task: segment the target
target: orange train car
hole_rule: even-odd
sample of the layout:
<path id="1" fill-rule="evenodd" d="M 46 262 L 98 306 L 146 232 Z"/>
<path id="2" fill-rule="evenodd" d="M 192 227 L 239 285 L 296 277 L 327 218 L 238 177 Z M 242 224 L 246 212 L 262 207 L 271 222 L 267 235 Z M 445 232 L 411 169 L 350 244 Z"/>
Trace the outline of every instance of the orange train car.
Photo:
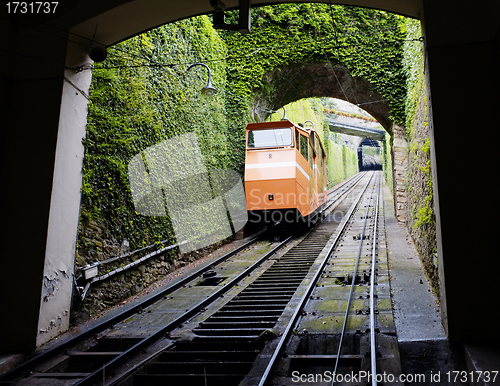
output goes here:
<path id="1" fill-rule="evenodd" d="M 326 204 L 327 194 L 325 164 L 326 155 L 318 134 L 312 129 L 306 129 L 287 120 L 274 122 L 252 123 L 246 127 L 245 190 L 249 222 L 266 223 L 316 223 L 321 216 L 321 209 Z"/>

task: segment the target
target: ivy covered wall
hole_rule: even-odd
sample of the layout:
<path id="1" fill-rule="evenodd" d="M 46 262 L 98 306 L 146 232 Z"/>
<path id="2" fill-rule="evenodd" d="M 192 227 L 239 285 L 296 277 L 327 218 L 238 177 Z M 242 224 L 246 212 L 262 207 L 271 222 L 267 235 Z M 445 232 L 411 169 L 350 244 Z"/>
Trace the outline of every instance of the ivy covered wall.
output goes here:
<path id="1" fill-rule="evenodd" d="M 383 172 L 384 178 L 391 192 L 393 192 L 393 177 L 392 146 L 392 137 L 387 133 L 382 141 L 381 152 L 380 158 L 381 157 L 382 168 Z"/>
<path id="2" fill-rule="evenodd" d="M 228 45 L 229 52 L 228 63 L 231 69 L 228 78 L 232 88 L 252 97 L 255 102 L 261 103 L 268 98 L 282 101 L 281 106 L 270 106 L 276 108 L 304 97 L 330 96 L 345 99 L 352 103 L 357 103 L 355 99 L 349 100 L 348 90 L 342 89 L 347 95 L 319 95 L 323 90 L 325 73 L 310 72 L 311 78 L 301 80 L 298 85 L 293 77 L 283 79 L 278 75 L 294 71 L 298 78 L 310 68 L 324 69 L 330 75 L 339 71 L 336 66 L 346 67 L 356 83 L 363 79 L 369 81 L 369 87 L 363 93 L 388 101 L 393 119 L 399 122 L 404 122 L 405 116 L 403 99 L 405 95 L 405 75 L 402 65 L 402 48 L 405 38 L 403 27 L 405 18 L 380 11 L 360 8 L 332 5 L 306 3 L 308 4 L 285 4 L 256 8 L 252 10 L 252 33 L 242 36 L 236 32 L 222 32 L 223 36 Z M 288 85 L 286 89 L 287 95 L 280 98 L 280 87 Z M 265 114 L 259 111 L 253 111 L 253 117 L 260 117 Z M 303 95 L 306 91 L 316 95 Z M 369 107 L 384 105 L 380 103 Z M 315 66 L 321 62 L 323 66 Z"/>
<path id="3" fill-rule="evenodd" d="M 195 132 L 207 169 L 227 169 L 232 167 L 228 132 L 232 126 L 225 107 L 224 95 L 205 96 L 200 91 L 206 84 L 207 70 L 199 65 L 187 71 L 189 64 L 210 61 L 213 82 L 223 90 L 226 83 L 226 63 L 223 59 L 227 52 L 226 46 L 212 27 L 208 17 L 202 16 L 167 25 L 138 36 L 113 47 L 107 60 L 95 65 L 91 87 L 84 162 L 80 228 L 76 263 L 78 276 L 86 265 L 163 241 L 168 245 L 177 243 L 169 216 L 146 216 L 136 213 L 129 184 L 128 167 L 130 160 L 151 146 L 173 137 L 190 132 Z M 86 295 L 85 302 L 78 305 L 87 316 L 129 297 L 178 266 L 195 258 L 168 251 L 152 263 L 108 281 L 93 285 Z M 100 266 L 100 275 L 125 265 L 138 258 L 137 255 Z"/>
<path id="4" fill-rule="evenodd" d="M 215 53 L 221 57 L 225 56 L 225 45 L 212 28 L 207 17 L 198 17 L 162 27 L 136 37 L 114 47 L 112 54 L 105 62 L 94 65 L 86 138 L 85 143 L 86 153 L 83 170 L 83 179 L 81 217 L 83 225 L 96 218 L 104 226 L 109 237 L 118 239 L 127 238 L 131 248 L 136 248 L 162 240 L 172 235 L 171 227 L 166 217 L 148 217 L 136 214 L 132 200 L 128 178 L 128 166 L 130 159 L 150 146 L 172 137 L 192 131 L 196 133 L 207 168 L 227 168 L 230 162 L 227 139 L 228 123 L 222 95 L 206 96 L 199 92 L 206 82 L 207 74 L 204 68 L 198 66 L 186 72 L 188 64 L 205 61 Z M 211 64 L 213 82 L 224 88 L 226 67 L 223 60 Z M 173 66 L 150 66 L 155 63 L 165 63 Z"/>
<path id="5" fill-rule="evenodd" d="M 418 41 L 421 34 L 419 21 L 408 19 L 406 25 L 408 40 L 404 47 L 404 67 L 407 74 L 407 87 L 408 93 L 405 106 L 406 112 L 406 139 L 408 143 L 408 169 L 406 177 L 406 186 L 408 203 L 406 219 L 408 229 L 413 239 L 427 274 L 435 291 L 439 294 L 439 284 L 437 266 L 436 222 L 433 206 L 433 188 L 431 171 L 430 146 L 428 127 L 427 100 L 425 82 L 423 49 L 422 42 Z"/>

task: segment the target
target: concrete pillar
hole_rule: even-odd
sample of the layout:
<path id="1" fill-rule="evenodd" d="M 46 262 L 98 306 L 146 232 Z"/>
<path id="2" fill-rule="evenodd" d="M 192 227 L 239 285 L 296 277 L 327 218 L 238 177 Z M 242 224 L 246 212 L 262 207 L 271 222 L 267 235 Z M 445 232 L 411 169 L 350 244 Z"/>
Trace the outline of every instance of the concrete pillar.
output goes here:
<path id="1" fill-rule="evenodd" d="M 50 207 L 47 239 L 37 339 L 37 346 L 44 343 L 68 329 L 73 285 L 76 243 L 78 228 L 82 179 L 82 168 L 84 153 L 84 148 L 82 143 L 86 130 L 88 95 L 91 79 L 91 71 L 83 71 L 78 73 L 71 69 L 65 69 L 55 160 L 52 193 Z M 76 49 L 69 49 L 67 61 L 70 67 L 77 67 L 82 64 L 82 59 L 90 62 L 89 58 L 81 58 Z"/>
<path id="2" fill-rule="evenodd" d="M 0 97 L 1 118 L 0 169 L 2 211 L 0 232 L 2 251 L 0 262 L 0 353 L 26 352 L 68 327 L 74 263 L 74 247 L 78 223 L 83 147 L 81 142 L 85 127 L 87 100 L 75 87 L 88 91 L 91 76 L 88 72 L 79 74 L 64 68 L 66 63 L 70 66 L 82 64 L 88 60 L 85 47 L 77 44 L 68 47 L 67 34 L 60 31 L 43 31 L 44 26 L 37 26 L 37 30 L 10 31 L 0 44 L 9 52 L 0 63 L 1 80 Z M 47 331 L 38 338 L 41 330 Z"/>
<path id="3" fill-rule="evenodd" d="M 499 260 L 494 245 L 497 227 L 497 177 L 495 151 L 485 151 L 481 139 L 491 131 L 497 129 L 499 123 L 488 113 L 495 111 L 499 101 L 500 78 L 499 43 L 500 1 L 444 1 L 424 0 L 424 21 L 427 90 L 428 96 L 429 130 L 433 175 L 435 210 L 437 221 L 438 260 L 441 291 L 442 318 L 449 338 L 453 341 L 500 341 L 500 331 L 495 327 L 499 314 L 497 305 L 498 281 L 495 276 L 500 270 Z"/>

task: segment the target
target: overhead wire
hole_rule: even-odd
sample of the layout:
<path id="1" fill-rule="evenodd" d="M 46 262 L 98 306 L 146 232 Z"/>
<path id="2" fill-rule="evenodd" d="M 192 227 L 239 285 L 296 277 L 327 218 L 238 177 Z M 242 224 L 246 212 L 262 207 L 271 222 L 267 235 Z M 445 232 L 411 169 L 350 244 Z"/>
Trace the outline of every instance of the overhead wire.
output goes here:
<path id="1" fill-rule="evenodd" d="M 330 59 L 326 53 L 324 46 L 321 46 L 321 49 L 324 56 L 338 84 L 341 91 L 346 99 L 345 100 L 350 103 L 351 103 L 336 73 L 330 60 Z M 314 10 L 311 2 L 310 1 L 309 5 L 312 11 L 314 18 L 316 26 L 314 27 L 317 29 L 318 35 L 322 38 L 320 29 L 315 10 Z M 335 34 L 337 46 L 338 45 L 338 41 L 336 36 Z"/>

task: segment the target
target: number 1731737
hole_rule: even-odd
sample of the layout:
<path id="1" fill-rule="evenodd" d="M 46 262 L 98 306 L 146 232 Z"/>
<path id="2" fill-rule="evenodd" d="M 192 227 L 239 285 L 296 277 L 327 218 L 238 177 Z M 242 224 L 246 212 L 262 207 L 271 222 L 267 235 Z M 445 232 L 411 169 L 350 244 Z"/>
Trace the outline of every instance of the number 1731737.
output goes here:
<path id="1" fill-rule="evenodd" d="M 60 2 L 47 2 L 35 1 L 33 2 L 9 2 L 6 5 L 8 14 L 54 14 Z"/>

